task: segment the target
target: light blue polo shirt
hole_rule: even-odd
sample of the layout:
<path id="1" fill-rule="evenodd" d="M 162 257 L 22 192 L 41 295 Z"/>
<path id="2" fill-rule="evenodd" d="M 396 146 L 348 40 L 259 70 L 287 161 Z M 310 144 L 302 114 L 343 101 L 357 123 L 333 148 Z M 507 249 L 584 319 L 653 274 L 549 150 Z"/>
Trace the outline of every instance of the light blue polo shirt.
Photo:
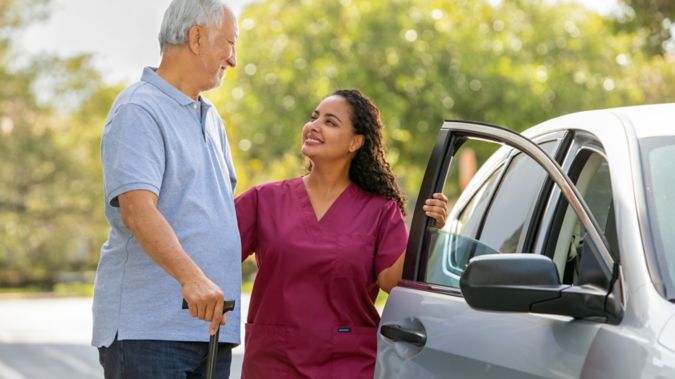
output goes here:
<path id="1" fill-rule="evenodd" d="M 173 228 L 183 248 L 210 279 L 220 287 L 227 299 L 236 299 L 236 309 L 228 314 L 226 326 L 221 328 L 220 341 L 238 344 L 240 339 L 241 247 L 237 224 L 233 196 L 236 179 L 224 126 L 214 106 L 202 97 L 196 102 L 158 76 L 152 68 L 146 67 L 139 82 L 125 89 L 116 99 L 105 123 L 101 149 L 105 195 L 105 213 L 110 225 L 109 237 L 102 247 L 95 283 L 93 309 L 93 346 L 110 346 L 117 334 L 119 340 L 141 339 L 185 341 L 209 341 L 208 322 L 191 317 L 188 310 L 181 309 L 182 295 L 179 283 L 150 259 L 122 221 L 117 199 L 120 194 L 133 190 L 148 190 L 158 195 L 158 209 Z"/>

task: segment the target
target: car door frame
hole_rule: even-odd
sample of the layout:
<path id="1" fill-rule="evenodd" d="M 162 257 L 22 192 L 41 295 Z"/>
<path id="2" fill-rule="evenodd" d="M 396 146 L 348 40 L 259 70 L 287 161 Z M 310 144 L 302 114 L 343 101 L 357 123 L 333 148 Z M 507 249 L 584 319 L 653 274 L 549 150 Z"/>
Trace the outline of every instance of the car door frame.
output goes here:
<path id="1" fill-rule="evenodd" d="M 452 120 L 444 122 L 432 150 L 418 197 L 419 199 L 430 198 L 433 193 L 442 191 L 454 155 L 468 138 L 483 140 L 510 146 L 529 156 L 542 167 L 567 199 L 577 214 L 581 223 L 588 231 L 590 239 L 596 248 L 593 251 L 601 265 L 603 273 L 613 283 L 620 274 L 620 267 L 609 252 L 609 246 L 589 208 L 571 180 L 556 161 L 550 157 L 536 144 L 520 134 L 498 126 L 485 123 Z M 406 286 L 406 282 L 419 282 L 424 276 L 424 263 L 428 257 L 424 256 L 428 242 L 426 238 L 426 230 L 434 221 L 427 217 L 423 209 L 423 202 L 417 202 L 413 214 L 405 260 L 402 285 Z"/>

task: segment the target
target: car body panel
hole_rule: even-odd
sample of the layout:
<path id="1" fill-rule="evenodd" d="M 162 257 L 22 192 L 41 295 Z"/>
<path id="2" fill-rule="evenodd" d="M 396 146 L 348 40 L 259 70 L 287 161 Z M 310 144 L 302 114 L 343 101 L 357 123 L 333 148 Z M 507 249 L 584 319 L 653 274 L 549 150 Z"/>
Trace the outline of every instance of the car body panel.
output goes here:
<path id="1" fill-rule="evenodd" d="M 378 335 L 378 361 L 397 360 L 400 365 L 389 365 L 400 367 L 398 372 L 384 370 L 379 364 L 376 378 L 437 378 L 442 373 L 444 378 L 578 378 L 594 337 L 600 328 L 601 324 L 561 316 L 473 311 L 461 297 L 449 296 L 397 286 L 390 294 L 397 300 L 387 305 L 383 313 L 381 324 L 401 322 L 401 314 L 410 314 L 412 309 L 424 309 L 425 313 L 413 316 L 426 328 L 427 344 L 416 355 L 406 356 L 405 343 L 388 341 L 383 335 Z M 538 341 L 540 344 L 518 344 L 517 341 Z M 548 348 L 542 350 L 540 343 Z M 446 320 L 442 324 L 437 320 Z"/>

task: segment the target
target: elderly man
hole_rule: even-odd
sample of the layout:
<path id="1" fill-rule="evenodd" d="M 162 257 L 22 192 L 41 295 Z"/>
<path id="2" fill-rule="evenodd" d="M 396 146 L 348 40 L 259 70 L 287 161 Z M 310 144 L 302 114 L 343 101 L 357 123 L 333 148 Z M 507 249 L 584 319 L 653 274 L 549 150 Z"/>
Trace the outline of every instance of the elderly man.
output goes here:
<path id="1" fill-rule="evenodd" d="M 174 0 L 166 10 L 159 35 L 162 58 L 158 69 L 145 67 L 141 80 L 122 91 L 114 103 L 105 124 L 101 151 L 104 175 L 105 213 L 110 225 L 109 240 L 102 246 L 95 286 L 93 312 L 94 318 L 93 345 L 97 347 L 106 378 L 170 378 L 199 377 L 205 369 L 209 333 L 214 334 L 220 325 L 226 325 L 220 332 L 217 377 L 228 378 L 232 347 L 240 343 L 239 303 L 226 324 L 222 312 L 224 299 L 239 299 L 241 287 L 241 246 L 237 227 L 233 197 L 236 180 L 226 134 L 218 111 L 199 93 L 219 86 L 227 68 L 236 66 L 235 45 L 238 35 L 236 19 L 231 10 L 218 0 Z M 181 309 L 182 298 L 189 302 L 189 312 Z"/>

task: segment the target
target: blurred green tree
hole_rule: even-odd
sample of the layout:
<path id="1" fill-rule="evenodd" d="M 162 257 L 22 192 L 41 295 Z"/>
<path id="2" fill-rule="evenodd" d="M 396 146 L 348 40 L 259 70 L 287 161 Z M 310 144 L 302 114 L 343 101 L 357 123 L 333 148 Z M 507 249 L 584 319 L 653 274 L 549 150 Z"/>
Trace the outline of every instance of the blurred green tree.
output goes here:
<path id="1" fill-rule="evenodd" d="M 675 54 L 675 41 L 673 33 L 675 29 L 675 3 L 671 0 L 620 0 L 621 7 L 616 15 L 617 26 L 619 30 L 625 30 L 632 33 L 640 33 L 645 40 L 644 50 L 648 55 L 663 54 L 669 51 Z"/>
<path id="2" fill-rule="evenodd" d="M 268 0 L 246 8 L 240 18 L 239 67 L 218 93 L 219 107 L 230 128 L 231 143 L 237 155 L 244 186 L 301 173 L 302 162 L 298 152 L 301 127 L 321 98 L 337 88 L 359 88 L 369 95 L 382 110 L 388 144 L 388 157 L 412 202 L 438 129 L 444 119 L 469 119 L 503 125 L 520 131 L 538 122 L 561 114 L 588 109 L 635 104 L 646 101 L 646 88 L 659 87 L 644 69 L 654 65 L 640 53 L 643 42 L 633 33 L 614 34 L 611 21 L 576 4 L 521 0 L 494 2 L 482 0 L 394 0 L 385 2 L 342 0 Z M 657 76 L 674 77 L 673 70 L 661 65 Z M 661 101 L 674 98 L 664 92 Z"/>
<path id="3" fill-rule="evenodd" d="M 112 97 L 102 84 L 99 74 L 92 68 L 88 57 L 80 56 L 64 59 L 49 57 L 31 58 L 20 68 L 13 68 L 12 38 L 26 23 L 43 15 L 48 5 L 46 1 L 0 0 L 0 130 L 0 251 L 0 286 L 32 285 L 49 286 L 56 281 L 59 272 L 94 268 L 97 261 L 97 252 L 103 237 L 105 221 L 99 208 L 101 200 L 100 167 L 97 157 L 101 126 Z"/>

